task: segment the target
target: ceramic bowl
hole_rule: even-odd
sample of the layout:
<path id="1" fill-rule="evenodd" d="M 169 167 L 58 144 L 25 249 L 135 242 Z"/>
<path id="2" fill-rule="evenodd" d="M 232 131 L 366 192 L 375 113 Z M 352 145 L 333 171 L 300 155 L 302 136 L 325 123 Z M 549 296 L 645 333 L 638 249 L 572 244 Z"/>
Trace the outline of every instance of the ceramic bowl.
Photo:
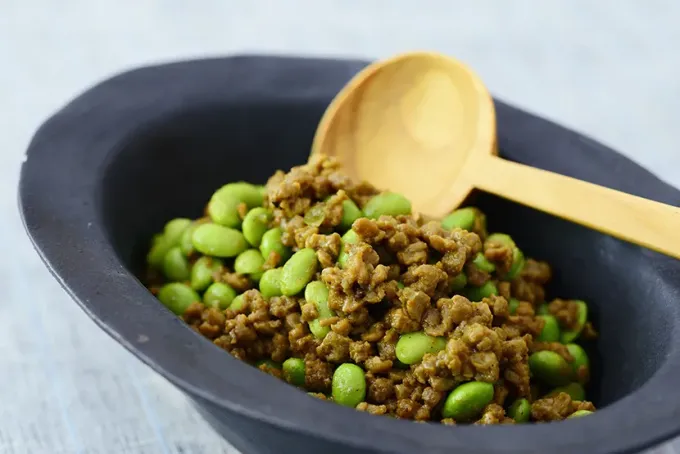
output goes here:
<path id="1" fill-rule="evenodd" d="M 550 262 L 556 271 L 549 295 L 585 299 L 601 336 L 590 348 L 595 373 L 591 391 L 599 410 L 592 416 L 557 423 L 508 426 L 449 426 L 416 423 L 369 415 L 313 398 L 237 360 L 191 330 L 164 307 L 137 280 L 151 236 L 172 216 L 198 217 L 212 192 L 226 182 L 242 179 L 262 184 L 276 169 L 287 169 L 306 160 L 316 125 L 333 96 L 366 62 L 257 56 L 236 57 L 184 62 L 138 69 L 110 78 L 82 94 L 44 123 L 31 142 L 21 174 L 20 203 L 26 229 L 43 260 L 70 295 L 99 326 L 140 359 L 184 392 L 214 428 L 244 453 L 499 453 L 599 454 L 633 452 L 680 434 L 680 262 L 483 193 L 475 200 L 487 213 L 492 230 L 509 232 L 529 255 Z M 502 102 L 496 102 L 501 156 L 677 206 L 680 193 L 633 163 L 592 140 Z"/>

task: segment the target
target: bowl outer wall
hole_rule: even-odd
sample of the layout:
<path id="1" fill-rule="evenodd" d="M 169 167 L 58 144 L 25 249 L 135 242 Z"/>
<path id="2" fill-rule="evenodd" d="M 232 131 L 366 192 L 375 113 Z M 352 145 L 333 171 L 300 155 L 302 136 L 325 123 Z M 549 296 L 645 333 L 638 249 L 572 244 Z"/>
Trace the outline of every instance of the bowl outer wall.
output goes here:
<path id="1" fill-rule="evenodd" d="M 101 220 L 97 187 L 108 164 L 140 125 L 193 106 L 214 103 L 328 103 L 346 81 L 367 63 L 359 61 L 261 56 L 240 56 L 166 64 L 133 70 L 104 81 L 75 99 L 42 125 L 30 145 L 22 170 L 19 196 L 24 223 L 37 251 L 60 283 L 98 325 L 148 365 L 214 413 L 219 409 L 253 424 L 267 424 L 273 431 L 326 447 L 344 446 L 360 452 L 501 453 L 541 452 L 564 453 L 582 452 L 603 453 L 634 451 L 665 440 L 680 433 L 680 397 L 676 389 L 680 372 L 680 341 L 677 318 L 673 325 L 673 344 L 662 368 L 631 396 L 625 397 L 587 418 L 556 424 L 482 427 L 472 426 L 447 427 L 375 417 L 306 397 L 294 389 L 234 359 L 199 336 L 161 306 L 116 256 Z M 500 148 L 517 150 L 514 160 L 677 206 L 680 193 L 635 164 L 594 141 L 501 102 L 496 101 Z M 655 264 L 670 306 L 680 300 L 678 262 L 655 254 Z"/>

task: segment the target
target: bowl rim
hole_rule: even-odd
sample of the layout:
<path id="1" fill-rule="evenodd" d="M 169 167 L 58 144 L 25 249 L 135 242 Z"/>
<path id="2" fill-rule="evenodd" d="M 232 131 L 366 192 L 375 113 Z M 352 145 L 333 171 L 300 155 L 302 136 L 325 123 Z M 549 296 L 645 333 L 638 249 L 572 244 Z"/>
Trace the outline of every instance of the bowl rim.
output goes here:
<path id="1" fill-rule="evenodd" d="M 241 362 L 198 335 L 156 301 L 135 276 L 128 272 L 113 250 L 98 211 L 99 195 L 96 189 L 110 159 L 139 128 L 139 121 L 160 120 L 181 111 L 188 102 L 209 103 L 216 89 L 224 91 L 223 102 L 305 103 L 314 100 L 329 101 L 347 80 L 365 65 L 365 61 L 246 54 L 160 64 L 123 72 L 94 86 L 53 115 L 39 128 L 29 146 L 21 170 L 18 197 L 23 224 L 38 254 L 59 283 L 98 326 L 150 367 L 192 397 L 245 417 L 303 435 L 366 449 L 399 453 L 422 449 L 434 453 L 458 449 L 468 452 L 509 454 L 523 452 L 590 453 L 630 452 L 648 447 L 680 434 L 680 396 L 675 387 L 680 370 L 680 348 L 671 348 L 663 366 L 635 392 L 587 417 L 558 423 L 511 426 L 444 426 L 381 418 L 308 397 L 304 393 Z M 501 125 L 507 117 L 524 126 L 522 131 L 538 131 L 554 143 L 562 141 L 596 156 L 617 155 L 612 150 L 584 136 L 497 100 L 497 115 Z M 679 192 L 621 155 L 640 188 L 639 195 L 676 205 L 680 198 Z M 504 128 L 498 135 L 504 140 L 513 140 L 513 128 Z M 168 339 L 172 339 L 172 351 L 166 348 Z M 597 180 L 592 174 L 580 178 Z M 592 161 L 606 172 L 599 160 Z"/>

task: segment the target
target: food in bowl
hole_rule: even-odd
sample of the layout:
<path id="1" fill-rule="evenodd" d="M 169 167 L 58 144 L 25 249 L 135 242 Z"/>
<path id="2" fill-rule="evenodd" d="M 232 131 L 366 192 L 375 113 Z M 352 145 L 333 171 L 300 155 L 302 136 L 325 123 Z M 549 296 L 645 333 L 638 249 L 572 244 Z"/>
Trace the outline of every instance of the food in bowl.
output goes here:
<path id="1" fill-rule="evenodd" d="M 585 398 L 590 368 L 588 354 L 578 342 L 596 337 L 584 300 L 547 299 L 544 287 L 552 275 L 548 264 L 526 257 L 508 234 L 487 232 L 485 214 L 473 207 L 460 208 L 439 221 L 412 212 L 411 204 L 404 196 L 349 179 L 334 159 L 320 155 L 286 173 L 278 170 L 263 187 L 243 182 L 228 183 L 213 194 L 201 219 L 172 219 L 152 240 L 145 283 L 161 302 L 202 335 L 232 355 L 307 391 L 310 395 L 373 414 L 448 424 L 497 424 L 553 421 L 589 415 L 596 407 Z"/>

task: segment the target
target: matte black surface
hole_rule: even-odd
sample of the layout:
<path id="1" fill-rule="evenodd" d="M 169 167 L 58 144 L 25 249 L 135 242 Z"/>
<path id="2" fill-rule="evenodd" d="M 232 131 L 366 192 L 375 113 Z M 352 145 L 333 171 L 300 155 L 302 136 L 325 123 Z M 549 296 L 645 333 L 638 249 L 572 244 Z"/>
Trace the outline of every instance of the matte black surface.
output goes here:
<path id="1" fill-rule="evenodd" d="M 77 98 L 40 127 L 30 146 L 21 176 L 20 203 L 27 231 L 49 269 L 89 316 L 120 343 L 186 393 L 215 428 L 245 453 L 520 453 L 600 453 L 631 452 L 666 440 L 680 431 L 680 262 L 488 195 L 479 194 L 477 201 L 487 212 L 492 229 L 510 232 L 528 254 L 549 261 L 557 271 L 550 295 L 587 299 L 602 337 L 590 348 L 596 366 L 593 393 L 602 409 L 590 417 L 552 424 L 489 427 L 469 426 L 448 427 L 376 417 L 315 399 L 238 361 L 192 331 L 166 309 L 135 278 L 151 235 L 173 216 L 197 216 L 212 192 L 224 182 L 243 179 L 262 183 L 274 170 L 299 164 L 307 158 L 315 127 L 330 99 L 365 62 L 246 56 L 171 64 L 135 70 L 107 80 Z M 497 101 L 500 146 L 504 157 L 678 206 L 680 193 L 638 166 L 589 139 Z"/>

